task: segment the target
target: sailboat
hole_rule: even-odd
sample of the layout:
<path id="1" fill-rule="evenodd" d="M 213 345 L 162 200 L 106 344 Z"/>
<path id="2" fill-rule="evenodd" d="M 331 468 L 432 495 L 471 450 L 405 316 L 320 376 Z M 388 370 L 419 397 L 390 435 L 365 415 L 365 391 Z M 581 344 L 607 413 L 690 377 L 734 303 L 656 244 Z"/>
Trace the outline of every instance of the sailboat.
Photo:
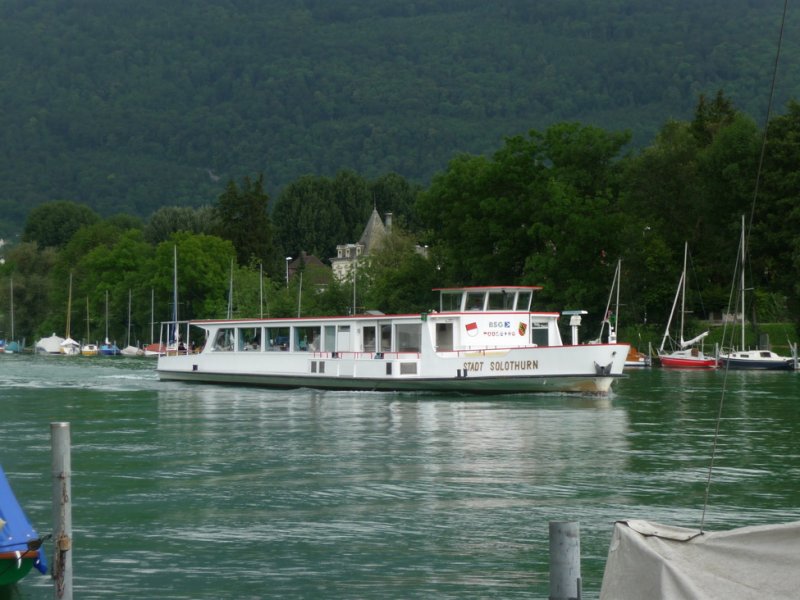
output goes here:
<path id="1" fill-rule="evenodd" d="M 88 342 L 81 347 L 81 354 L 84 356 L 96 356 L 99 351 L 97 344 Z M 90 333 L 89 303 L 89 299 L 87 295 L 86 302 L 86 340 L 91 340 Z"/>
<path id="2" fill-rule="evenodd" d="M 739 261 L 740 275 L 739 300 L 741 340 L 741 344 L 738 350 L 734 349 L 729 352 L 720 354 L 719 361 L 721 367 L 740 370 L 796 370 L 797 357 L 787 357 L 781 356 L 770 350 L 760 349 L 746 349 L 745 342 L 745 256 L 745 219 L 743 214 L 741 232 Z"/>
<path id="3" fill-rule="evenodd" d="M 100 347 L 100 355 L 107 356 L 119 355 L 120 351 L 116 344 L 109 341 L 108 334 L 108 290 L 106 290 L 105 299 L 105 336 L 104 343 Z"/>
<path id="4" fill-rule="evenodd" d="M 129 288 L 128 309 L 127 332 L 126 346 L 121 350 L 121 354 L 125 356 L 139 356 L 143 355 L 144 351 L 136 346 L 131 345 L 130 341 L 131 339 L 131 308 L 132 296 L 131 291 Z"/>
<path id="5" fill-rule="evenodd" d="M 71 314 L 72 281 L 72 273 L 70 273 L 68 297 L 68 304 L 66 324 L 66 337 L 60 344 L 60 354 L 67 356 L 75 356 L 79 355 L 81 346 L 78 342 L 71 338 L 70 332 Z"/>
<path id="6" fill-rule="evenodd" d="M 154 335 L 155 313 L 154 289 L 151 287 L 151 311 L 150 334 L 150 344 L 144 347 L 144 357 L 157 357 L 166 353 L 166 347 L 160 342 L 154 342 Z"/>
<path id="7" fill-rule="evenodd" d="M 671 368 L 696 369 L 708 369 L 715 368 L 717 363 L 714 357 L 707 356 L 699 349 L 695 345 L 707 336 L 709 332 L 707 331 L 689 340 L 684 340 L 685 291 L 687 267 L 688 245 L 687 241 L 684 250 L 683 270 L 678 285 L 672 308 L 661 344 L 658 350 L 658 356 L 662 367 Z M 681 303 L 680 310 L 680 337 L 677 341 L 678 349 L 668 352 L 665 348 L 667 341 L 670 337 L 669 332 L 679 299 Z"/>
<path id="8" fill-rule="evenodd" d="M 605 317 L 601 324 L 600 334 L 594 343 L 602 343 L 604 333 L 606 325 L 608 325 L 608 330 L 607 339 L 608 343 L 616 343 L 619 324 L 619 299 L 621 275 L 621 260 L 618 260 L 610 291 L 605 313 Z M 650 356 L 639 351 L 632 345 L 631 345 L 626 358 L 624 368 L 643 367 L 647 367 L 651 366 L 651 361 Z M 611 312 L 611 301 L 616 296 L 614 313 Z"/>

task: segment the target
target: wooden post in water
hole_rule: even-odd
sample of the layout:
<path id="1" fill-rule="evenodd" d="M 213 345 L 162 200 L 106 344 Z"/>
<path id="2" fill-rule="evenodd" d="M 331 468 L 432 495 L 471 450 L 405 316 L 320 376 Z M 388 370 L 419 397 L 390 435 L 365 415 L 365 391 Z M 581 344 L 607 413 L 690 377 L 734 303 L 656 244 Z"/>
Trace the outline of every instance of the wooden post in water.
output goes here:
<path id="1" fill-rule="evenodd" d="M 581 596 L 580 541 L 579 522 L 549 522 L 550 588 L 549 600 L 579 600 Z"/>
<path id="2" fill-rule="evenodd" d="M 56 422 L 51 424 L 52 472 L 52 493 L 54 536 L 54 555 L 52 569 L 52 576 L 54 580 L 54 600 L 72 600 L 72 526 L 71 503 L 71 457 L 70 424 L 66 422 Z"/>

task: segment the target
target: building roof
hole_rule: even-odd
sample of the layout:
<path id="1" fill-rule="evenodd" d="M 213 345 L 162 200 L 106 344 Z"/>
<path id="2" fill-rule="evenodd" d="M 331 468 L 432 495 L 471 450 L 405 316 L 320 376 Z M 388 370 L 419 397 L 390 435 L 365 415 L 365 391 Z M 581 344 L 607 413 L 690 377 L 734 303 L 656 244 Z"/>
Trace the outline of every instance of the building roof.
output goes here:
<path id="1" fill-rule="evenodd" d="M 373 250 L 378 248 L 387 234 L 386 228 L 376 208 L 373 208 L 372 212 L 358 243 L 365 247 L 365 254 L 371 254 Z"/>

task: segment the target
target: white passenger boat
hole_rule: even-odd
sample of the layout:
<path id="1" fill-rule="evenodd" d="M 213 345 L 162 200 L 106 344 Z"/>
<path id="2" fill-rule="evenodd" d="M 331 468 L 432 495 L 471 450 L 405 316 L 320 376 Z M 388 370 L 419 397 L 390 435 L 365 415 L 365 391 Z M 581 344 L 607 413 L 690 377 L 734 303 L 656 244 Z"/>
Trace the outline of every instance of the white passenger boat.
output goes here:
<path id="1" fill-rule="evenodd" d="M 572 344 L 563 344 L 558 326 L 559 312 L 531 312 L 531 300 L 538 287 L 505 287 L 441 288 L 439 310 L 413 315 L 363 314 L 339 317 L 193 321 L 177 324 L 182 341 L 178 350 L 159 357 L 157 368 L 161 380 L 258 385 L 279 388 L 300 388 L 397 391 L 440 391 L 469 393 L 570 392 L 608 393 L 614 379 L 622 375 L 629 344 L 578 344 L 578 329 L 583 311 L 571 312 Z M 162 327 L 162 340 L 167 343 L 166 334 L 177 329 L 174 322 Z"/>

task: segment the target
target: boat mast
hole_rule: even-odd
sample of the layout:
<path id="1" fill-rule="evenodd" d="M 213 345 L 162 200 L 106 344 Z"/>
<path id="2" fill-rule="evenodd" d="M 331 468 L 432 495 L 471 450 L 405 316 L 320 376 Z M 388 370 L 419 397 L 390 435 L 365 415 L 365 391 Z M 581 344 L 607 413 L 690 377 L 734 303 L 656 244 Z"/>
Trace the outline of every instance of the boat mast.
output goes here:
<path id="1" fill-rule="evenodd" d="M 613 333 L 613 341 L 609 335 L 609 343 L 616 343 L 617 339 L 617 334 L 619 327 L 619 301 L 621 282 L 621 259 L 618 259 L 616 277 L 617 284 L 616 287 L 616 301 L 613 328 L 610 324 L 609 331 L 610 329 L 610 334 Z"/>
<path id="2" fill-rule="evenodd" d="M 232 314 L 233 292 L 233 270 L 234 262 L 231 258 L 230 276 L 229 285 L 228 303 L 227 310 L 227 318 L 228 320 L 232 319 Z"/>
<path id="3" fill-rule="evenodd" d="M 109 346 L 108 329 L 108 290 L 106 290 L 105 295 L 105 344 Z"/>
<path id="4" fill-rule="evenodd" d="M 151 287 L 151 311 L 150 344 L 154 344 L 154 322 L 155 324 L 154 317 L 154 288 Z"/>
<path id="5" fill-rule="evenodd" d="M 174 257 L 173 280 L 173 318 L 175 342 L 177 343 L 178 333 L 178 299 L 177 276 L 177 245 L 174 245 Z"/>
<path id="6" fill-rule="evenodd" d="M 90 329 L 89 305 L 89 298 L 87 295 L 86 300 L 86 342 L 87 344 L 91 342 Z"/>
<path id="7" fill-rule="evenodd" d="M 683 334 L 684 334 L 685 299 L 686 271 L 687 266 L 688 244 L 688 240 L 685 244 L 683 267 L 683 273 L 681 281 L 681 304 L 680 327 L 680 338 L 679 342 L 682 349 L 683 348 L 684 342 Z"/>
<path id="8" fill-rule="evenodd" d="M 129 291 L 128 314 L 128 322 L 127 335 L 126 346 L 130 346 L 130 341 L 131 319 L 131 290 L 129 287 Z"/>
<path id="9" fill-rule="evenodd" d="M 70 337 L 70 320 L 71 306 L 72 284 L 72 272 L 70 271 L 69 281 L 68 296 L 68 303 L 66 325 L 66 338 L 69 339 Z"/>
<path id="10" fill-rule="evenodd" d="M 741 247 L 741 274 L 740 276 L 741 288 L 741 350 L 745 351 L 745 217 L 743 213 L 742 218 L 742 224 L 741 239 L 740 243 Z"/>
<path id="11" fill-rule="evenodd" d="M 11 331 L 11 342 L 15 341 L 14 324 L 14 309 L 13 276 L 10 279 L 10 313 L 11 321 L 10 319 Z"/>
<path id="12" fill-rule="evenodd" d="M 671 324 L 677 304 L 679 293 L 680 295 L 685 278 L 685 266 L 679 281 L 672 307 L 659 350 L 659 352 L 663 352 L 666 341 L 669 336 L 669 332 Z M 681 329 L 681 340 L 682 338 L 682 327 Z"/>

